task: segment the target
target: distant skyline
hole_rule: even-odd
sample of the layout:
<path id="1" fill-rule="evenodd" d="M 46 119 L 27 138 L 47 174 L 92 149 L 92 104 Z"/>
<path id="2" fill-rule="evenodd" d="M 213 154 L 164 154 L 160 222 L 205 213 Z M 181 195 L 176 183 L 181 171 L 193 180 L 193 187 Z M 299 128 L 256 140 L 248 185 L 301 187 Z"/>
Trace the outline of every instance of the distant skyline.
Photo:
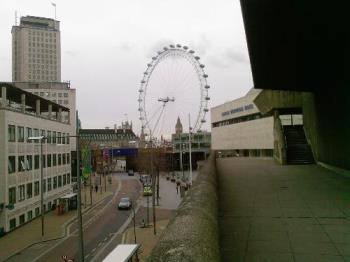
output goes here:
<path id="1" fill-rule="evenodd" d="M 127 119 L 133 121 L 135 133 L 139 134 L 140 122 L 138 118 L 138 88 L 147 64 L 156 51 L 171 43 L 187 45 L 194 49 L 206 66 L 205 70 L 209 76 L 208 81 L 211 86 L 209 108 L 244 95 L 253 86 L 239 1 L 224 0 L 217 3 L 207 0 L 179 1 L 162 0 L 104 1 L 94 2 L 78 0 L 72 1 L 56 0 L 57 18 L 61 23 L 62 80 L 71 80 L 71 86 L 77 90 L 77 107 L 83 128 L 101 128 L 119 125 Z M 0 81 L 11 81 L 11 28 L 15 22 L 15 9 L 19 16 L 29 15 L 54 18 L 54 8 L 49 0 L 21 0 L 7 1 L 3 0 L 0 14 Z M 175 127 L 176 119 L 169 119 L 166 124 Z M 206 119 L 210 122 L 210 113 Z M 183 123 L 188 122 L 182 118 Z"/>

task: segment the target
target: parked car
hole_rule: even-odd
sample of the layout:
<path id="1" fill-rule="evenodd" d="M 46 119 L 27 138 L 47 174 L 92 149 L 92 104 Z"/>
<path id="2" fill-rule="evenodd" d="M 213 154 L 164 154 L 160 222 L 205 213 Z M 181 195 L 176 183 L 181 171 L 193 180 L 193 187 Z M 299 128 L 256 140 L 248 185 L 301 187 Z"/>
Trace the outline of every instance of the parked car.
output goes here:
<path id="1" fill-rule="evenodd" d="M 132 205 L 131 201 L 129 197 L 123 197 L 125 198 L 121 198 L 119 202 L 118 207 L 119 210 L 124 209 L 128 210 L 129 209 L 133 206 Z"/>
<path id="2" fill-rule="evenodd" d="M 132 170 L 128 170 L 128 176 L 134 176 L 134 171 Z"/>
<path id="3" fill-rule="evenodd" d="M 144 186 L 143 193 L 144 196 L 151 196 L 152 194 L 152 190 L 151 186 Z"/>

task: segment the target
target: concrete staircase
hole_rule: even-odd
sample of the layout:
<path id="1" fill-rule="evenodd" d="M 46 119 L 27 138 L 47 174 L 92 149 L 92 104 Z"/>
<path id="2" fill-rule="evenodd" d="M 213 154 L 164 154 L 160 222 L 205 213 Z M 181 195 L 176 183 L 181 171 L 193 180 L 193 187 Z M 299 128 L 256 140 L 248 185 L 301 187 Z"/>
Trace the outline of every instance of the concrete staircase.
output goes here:
<path id="1" fill-rule="evenodd" d="M 296 125 L 294 126 L 283 126 L 283 130 L 286 141 L 287 155 L 287 164 L 293 164 L 291 165 L 300 164 L 310 164 L 314 163 L 314 158 L 310 146 L 307 142 L 305 135 L 304 130 L 302 125 Z"/>

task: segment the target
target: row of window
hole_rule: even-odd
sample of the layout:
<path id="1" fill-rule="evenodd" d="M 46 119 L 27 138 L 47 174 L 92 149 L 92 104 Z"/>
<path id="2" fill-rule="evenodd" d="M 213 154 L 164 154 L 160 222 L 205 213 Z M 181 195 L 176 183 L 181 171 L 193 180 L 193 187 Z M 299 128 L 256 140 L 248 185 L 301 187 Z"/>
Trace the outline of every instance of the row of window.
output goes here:
<path id="1" fill-rule="evenodd" d="M 35 30 L 28 30 L 29 35 L 33 35 L 44 36 L 52 38 L 51 37 L 57 38 L 56 37 L 56 32 L 46 32 Z"/>
<path id="2" fill-rule="evenodd" d="M 245 122 L 254 120 L 259 119 L 265 117 L 260 113 L 256 113 L 252 114 L 244 116 L 234 118 L 221 121 L 213 123 L 212 126 L 213 128 L 223 126 Z"/>
<path id="3" fill-rule="evenodd" d="M 34 210 L 34 218 L 33 216 L 33 210 L 31 210 L 27 211 L 27 218 L 25 218 L 25 213 L 21 214 L 18 218 L 19 225 L 23 225 L 26 222 L 28 222 L 32 220 L 32 219 L 39 216 L 40 214 L 40 207 L 36 207 Z M 53 201 L 53 204 L 50 200 L 47 205 L 47 207 L 45 203 L 44 205 L 44 210 L 51 210 L 52 206 L 52 204 L 55 205 L 58 203 L 58 199 L 57 199 Z M 12 218 L 9 222 L 10 230 L 12 230 L 16 228 L 17 224 L 16 218 Z"/>
<path id="4" fill-rule="evenodd" d="M 58 98 L 59 96 L 59 98 L 62 97 L 68 98 L 68 93 L 51 93 L 51 94 L 49 92 L 34 92 L 35 95 L 40 95 L 42 97 L 50 97 L 50 94 L 51 96 L 51 97 L 56 98 L 56 94 Z"/>
<path id="5" fill-rule="evenodd" d="M 9 188 L 8 192 L 9 196 L 9 204 L 16 204 L 17 202 L 21 202 L 27 199 L 31 199 L 34 195 L 34 197 L 39 195 L 40 193 L 40 182 L 36 180 L 33 184 L 32 182 L 20 185 L 16 188 L 17 187 L 13 187 Z M 49 192 L 58 188 L 60 188 L 67 185 L 71 183 L 71 178 L 69 173 L 52 177 L 45 179 L 43 179 L 43 193 Z"/>
<path id="6" fill-rule="evenodd" d="M 29 47 L 38 47 L 45 48 L 43 47 L 48 48 L 56 48 L 56 43 L 50 44 L 46 43 L 46 44 L 43 43 L 39 44 L 41 43 L 29 42 Z"/>
<path id="7" fill-rule="evenodd" d="M 33 164 L 33 157 L 32 155 L 28 155 L 26 156 L 18 156 L 16 162 L 16 156 L 9 156 L 8 159 L 8 173 L 11 174 L 17 172 L 22 172 L 40 168 L 40 155 L 34 155 L 34 167 Z M 63 165 L 70 164 L 70 153 L 62 153 L 57 154 L 51 154 L 43 155 L 42 162 L 43 169 L 44 168 L 48 168 Z M 17 161 L 17 166 L 16 164 Z"/>
<path id="8" fill-rule="evenodd" d="M 31 143 L 30 137 L 37 137 L 42 136 L 46 138 L 42 140 L 42 143 L 57 144 L 70 144 L 69 133 L 57 132 L 58 131 L 41 130 L 34 128 L 26 127 L 26 128 L 22 126 L 17 126 L 17 133 L 16 130 L 16 126 L 14 125 L 8 125 L 8 142 L 25 142 L 25 138 L 27 143 Z M 40 142 L 38 140 L 34 140 L 35 144 L 36 143 Z M 25 131 L 26 129 L 26 134 L 25 135 Z"/>
<path id="9" fill-rule="evenodd" d="M 31 80 L 44 80 L 53 81 L 57 81 L 57 75 L 53 76 L 41 75 L 27 75 L 28 79 Z"/>

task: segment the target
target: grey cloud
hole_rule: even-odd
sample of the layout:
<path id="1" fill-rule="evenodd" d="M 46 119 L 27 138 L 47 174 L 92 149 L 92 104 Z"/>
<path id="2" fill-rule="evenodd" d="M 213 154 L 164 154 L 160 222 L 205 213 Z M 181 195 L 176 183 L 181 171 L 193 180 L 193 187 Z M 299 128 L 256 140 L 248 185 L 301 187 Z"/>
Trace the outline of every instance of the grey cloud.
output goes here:
<path id="1" fill-rule="evenodd" d="M 247 58 L 243 52 L 236 50 L 232 49 L 228 49 L 225 53 L 225 58 L 226 56 L 228 60 L 235 63 L 247 62 Z"/>
<path id="2" fill-rule="evenodd" d="M 134 49 L 135 48 L 135 44 L 130 42 L 125 42 L 120 45 L 121 50 L 128 52 Z"/>
<path id="3" fill-rule="evenodd" d="M 212 65 L 219 68 L 225 68 L 229 67 L 228 63 L 223 58 L 214 56 L 209 56 L 208 58 L 208 62 Z"/>

